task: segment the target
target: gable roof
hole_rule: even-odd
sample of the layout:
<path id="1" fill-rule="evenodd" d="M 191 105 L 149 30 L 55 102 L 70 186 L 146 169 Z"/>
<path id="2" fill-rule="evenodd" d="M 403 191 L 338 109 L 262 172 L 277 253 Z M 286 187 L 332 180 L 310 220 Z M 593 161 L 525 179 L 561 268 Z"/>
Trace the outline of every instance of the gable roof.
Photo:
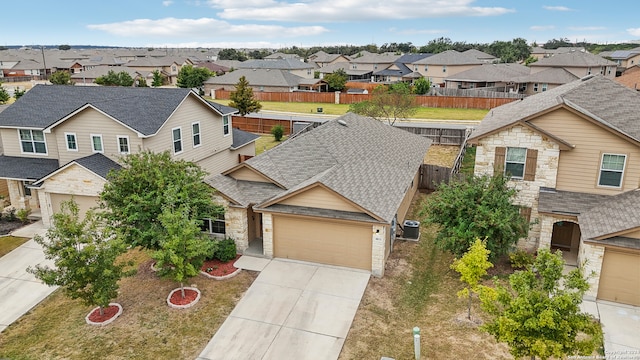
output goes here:
<path id="1" fill-rule="evenodd" d="M 461 53 L 457 51 L 453 50 L 446 50 L 448 51 L 441 52 L 414 62 L 414 64 L 423 65 L 467 65 L 482 64 L 485 62 L 478 59 L 474 54 L 470 53 Z"/>
<path id="2" fill-rule="evenodd" d="M 608 196 L 586 212 L 579 215 L 580 228 L 583 238 L 588 239 L 600 239 L 611 236 L 615 236 L 616 234 L 640 227 L 640 190 L 636 189 L 612 196 Z"/>
<path id="3" fill-rule="evenodd" d="M 481 65 L 445 78 L 446 81 L 477 81 L 500 82 L 504 82 L 511 81 L 517 77 L 529 74 L 530 70 L 528 67 L 519 64 L 511 63 L 500 63 L 498 64 L 483 64 Z"/>
<path id="4" fill-rule="evenodd" d="M 221 76 L 212 77 L 205 81 L 205 84 L 221 85 L 226 86 L 235 86 L 238 82 L 240 77 L 244 76 L 251 86 L 291 87 L 295 87 L 303 83 L 304 79 L 303 77 L 293 74 L 286 70 L 274 69 L 239 69 L 232 72 L 227 73 Z M 313 79 L 316 83 L 320 79 Z"/>
<path id="5" fill-rule="evenodd" d="M 370 118 L 349 113 L 339 118 L 334 119 L 313 130 L 286 141 L 272 149 L 246 161 L 245 164 L 285 187 L 277 191 L 277 195 L 265 201 L 265 210 L 271 209 L 269 203 L 276 203 L 278 199 L 315 184 L 321 184 L 365 210 L 379 221 L 391 222 L 431 143 L 429 139 L 415 135 Z M 236 191 L 239 183 L 224 174 L 225 180 L 215 176 L 207 182 L 222 193 L 235 186 Z M 233 198 L 243 198 L 247 195 L 227 194 Z M 254 208 L 261 209 L 261 203 Z"/>
<path id="6" fill-rule="evenodd" d="M 569 51 L 571 52 L 559 53 L 549 57 L 543 58 L 528 65 L 531 67 L 542 67 L 546 66 L 565 67 L 580 67 L 603 66 L 615 66 L 618 64 L 600 56 L 580 51 Z"/>
<path id="7" fill-rule="evenodd" d="M 29 180 L 33 181 L 38 179 L 57 169 L 58 167 L 58 161 L 57 159 L 8 156 L 0 155 L 0 178 L 23 180 Z"/>
<path id="8" fill-rule="evenodd" d="M 54 125 L 74 112 L 86 106 L 90 106 L 112 117 L 118 121 L 145 136 L 154 135 L 168 119 L 187 96 L 194 96 L 222 116 L 224 108 L 211 105 L 189 89 L 175 88 L 121 87 L 46 85 L 36 85 L 12 105 L 0 114 L 0 128 L 5 127 L 15 128 L 20 127 L 39 129 L 44 129 Z"/>
<path id="9" fill-rule="evenodd" d="M 550 68 L 544 70 L 514 78 L 513 81 L 520 83 L 536 83 L 559 84 L 565 84 L 579 79 L 579 77 L 570 72 L 563 68 Z"/>
<path id="10" fill-rule="evenodd" d="M 488 134 L 526 119 L 544 111 L 561 106 L 565 106 L 581 113 L 631 139 L 640 142 L 640 123 L 637 116 L 640 112 L 640 94 L 610 79 L 600 75 L 591 75 L 586 77 L 529 97 L 494 108 L 485 117 L 471 135 L 470 141 L 476 140 Z"/>
<path id="11" fill-rule="evenodd" d="M 306 69 L 313 68 L 313 65 L 304 62 L 297 59 L 287 58 L 278 58 L 274 59 L 266 60 L 262 59 L 248 60 L 241 63 L 238 66 L 239 69 L 270 69 L 287 70 L 291 70 Z"/>
<path id="12" fill-rule="evenodd" d="M 232 129 L 233 143 L 231 146 L 231 150 L 237 149 L 257 140 L 261 136 L 248 132 L 238 129 L 234 128 Z"/>
<path id="13" fill-rule="evenodd" d="M 73 160 L 62 166 L 52 171 L 38 179 L 39 180 L 33 184 L 36 186 L 41 185 L 44 181 L 54 175 L 63 171 L 73 165 L 76 164 L 100 177 L 106 181 L 108 173 L 112 170 L 118 170 L 122 168 L 118 163 L 110 159 L 101 153 L 96 153 L 91 155 Z"/>

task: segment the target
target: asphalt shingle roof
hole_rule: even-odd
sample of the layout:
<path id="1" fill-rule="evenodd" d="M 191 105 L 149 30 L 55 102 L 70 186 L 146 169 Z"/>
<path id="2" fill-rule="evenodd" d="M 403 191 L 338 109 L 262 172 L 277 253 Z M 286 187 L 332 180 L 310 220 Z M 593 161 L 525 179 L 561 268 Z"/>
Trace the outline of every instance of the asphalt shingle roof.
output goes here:
<path id="1" fill-rule="evenodd" d="M 248 60 L 241 63 L 237 66 L 241 69 L 271 69 L 288 70 L 307 69 L 315 67 L 312 65 L 296 59 L 288 59 L 279 59 L 263 60 L 259 59 L 253 60 Z"/>
<path id="2" fill-rule="evenodd" d="M 592 194 L 541 188 L 539 194 L 538 211 L 540 212 L 562 214 L 577 216 L 596 206 L 610 197 L 609 195 Z"/>
<path id="3" fill-rule="evenodd" d="M 468 65 L 481 64 L 485 62 L 478 59 L 475 54 L 469 53 L 461 53 L 457 51 L 453 50 L 448 50 L 443 52 L 436 54 L 414 62 L 414 64 L 425 65 Z"/>
<path id="4" fill-rule="evenodd" d="M 232 149 L 236 149 L 248 144 L 254 141 L 261 136 L 248 132 L 239 129 L 233 128 L 232 131 L 233 140 Z"/>
<path id="5" fill-rule="evenodd" d="M 636 91 L 628 88 L 611 79 L 598 75 L 592 75 L 532 96 L 494 108 L 489 112 L 474 131 L 470 140 L 477 139 L 488 133 L 510 125 L 548 109 L 561 105 L 565 105 L 580 111 L 611 128 L 629 136 L 637 141 L 640 141 L 640 123 L 637 118 L 640 113 L 640 94 Z"/>
<path id="6" fill-rule="evenodd" d="M 298 86 L 304 78 L 300 76 L 293 74 L 286 70 L 270 69 L 239 69 L 220 76 L 212 77 L 205 81 L 205 84 L 213 85 L 234 86 L 238 83 L 240 77 L 244 76 L 251 86 L 293 87 Z"/>
<path id="7" fill-rule="evenodd" d="M 612 196 L 608 196 L 586 212 L 580 214 L 578 217 L 583 238 L 588 239 L 592 239 L 601 237 L 640 227 L 640 190 L 636 189 Z"/>
<path id="8" fill-rule="evenodd" d="M 559 84 L 565 84 L 579 79 L 579 77 L 571 73 L 563 68 L 550 68 L 538 72 L 529 74 L 519 77 L 513 79 L 514 82 L 525 83 L 536 83 Z"/>
<path id="9" fill-rule="evenodd" d="M 55 123 L 86 104 L 90 104 L 105 113 L 144 135 L 154 135 L 179 105 L 190 93 L 191 89 L 171 88 L 143 88 L 88 86 L 36 85 L 12 105 L 0 114 L 0 127 L 23 127 L 43 129 Z"/>
<path id="10" fill-rule="evenodd" d="M 23 180 L 31 180 L 33 181 L 41 178 L 54 171 L 58 168 L 58 159 L 18 157 L 0 155 L 0 178 L 7 178 Z"/>
<path id="11" fill-rule="evenodd" d="M 572 52 L 559 53 L 549 57 L 541 59 L 528 65 L 534 67 L 554 66 L 555 67 L 579 67 L 602 66 L 616 66 L 617 64 L 600 56 L 580 51 L 570 51 Z"/>
<path id="12" fill-rule="evenodd" d="M 112 160 L 100 153 L 96 153 L 82 158 L 76 159 L 69 163 L 76 163 L 81 166 L 106 179 L 108 174 L 112 170 L 118 170 L 122 167 L 116 162 Z"/>
<path id="13" fill-rule="evenodd" d="M 519 64 L 511 63 L 509 64 L 484 64 L 456 74 L 452 76 L 445 78 L 445 80 L 452 81 L 487 81 L 491 82 L 508 81 L 512 81 L 514 78 L 530 74 L 530 68 Z"/>

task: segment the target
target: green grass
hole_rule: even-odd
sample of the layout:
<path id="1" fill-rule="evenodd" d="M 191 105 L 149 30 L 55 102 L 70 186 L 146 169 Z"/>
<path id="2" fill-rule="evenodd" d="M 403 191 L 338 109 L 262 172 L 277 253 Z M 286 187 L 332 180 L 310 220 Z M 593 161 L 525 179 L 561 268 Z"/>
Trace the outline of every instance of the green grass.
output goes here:
<path id="1" fill-rule="evenodd" d="M 475 159 L 476 153 L 476 146 L 469 146 L 466 150 L 462 163 L 460 170 L 460 173 L 464 174 L 469 176 L 474 174 Z"/>
<path id="2" fill-rule="evenodd" d="M 29 240 L 28 238 L 9 236 L 0 237 L 0 257 L 1 257 L 7 254 L 24 243 Z"/>
<path id="3" fill-rule="evenodd" d="M 334 115 L 342 115 L 348 112 L 350 106 L 346 104 L 316 103 L 273 102 L 261 102 L 263 110 L 287 112 L 306 114 L 317 113 L 317 107 L 323 107 L 323 114 Z M 489 110 L 477 109 L 466 109 L 436 108 L 420 107 L 412 117 L 418 119 L 466 120 L 482 120 Z M 224 105 L 226 105 L 230 102 L 227 100 L 211 100 Z"/>
<path id="4" fill-rule="evenodd" d="M 282 140 L 279 142 L 275 141 L 275 139 L 273 135 L 264 135 L 260 136 L 256 141 L 256 155 L 258 155 L 265 151 L 270 149 L 276 146 L 281 143 L 287 139 L 287 136 L 283 136 Z"/>

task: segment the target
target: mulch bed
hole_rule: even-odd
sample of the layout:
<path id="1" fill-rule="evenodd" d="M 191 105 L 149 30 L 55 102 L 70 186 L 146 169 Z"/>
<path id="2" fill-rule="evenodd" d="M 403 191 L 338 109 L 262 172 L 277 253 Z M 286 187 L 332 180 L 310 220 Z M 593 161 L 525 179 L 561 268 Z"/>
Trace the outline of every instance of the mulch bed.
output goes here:
<path id="1" fill-rule="evenodd" d="M 14 231 L 22 227 L 31 223 L 30 221 L 26 223 L 23 223 L 19 221 L 6 221 L 3 219 L 4 220 L 0 220 L 0 235 L 4 235 L 9 234 Z"/>
<path id="2" fill-rule="evenodd" d="M 182 295 L 182 291 L 178 290 L 172 293 L 170 300 L 171 303 L 175 305 L 187 305 L 191 303 L 197 299 L 198 293 L 194 290 L 188 289 L 184 289 L 185 293 L 185 297 L 183 299 Z"/>
<path id="3" fill-rule="evenodd" d="M 119 307 L 117 306 L 112 305 L 107 307 L 103 309 L 103 315 L 100 315 L 100 309 L 98 308 L 96 309 L 90 314 L 88 319 L 93 322 L 97 323 L 101 323 L 106 321 L 110 319 L 114 316 L 119 312 Z"/>
<path id="4" fill-rule="evenodd" d="M 219 277 L 228 275 L 238 270 L 234 265 L 241 255 L 237 255 L 235 259 L 225 262 L 215 259 L 205 261 L 202 267 L 201 266 L 201 271 L 213 276 Z"/>

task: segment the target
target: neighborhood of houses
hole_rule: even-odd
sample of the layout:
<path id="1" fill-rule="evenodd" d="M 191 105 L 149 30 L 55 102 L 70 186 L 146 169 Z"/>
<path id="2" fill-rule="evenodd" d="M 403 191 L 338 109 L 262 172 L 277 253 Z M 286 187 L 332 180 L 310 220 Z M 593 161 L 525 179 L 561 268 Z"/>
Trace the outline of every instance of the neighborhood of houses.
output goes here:
<path id="1" fill-rule="evenodd" d="M 193 89 L 46 85 L 35 85 L 14 104 L 0 108 L 0 191 L 16 209 L 29 209 L 49 227 L 62 202 L 73 197 L 84 211 L 96 205 L 110 170 L 118 170 L 120 157 L 140 151 L 170 152 L 174 158 L 193 161 L 210 174 L 204 181 L 217 191 L 216 200 L 226 208 L 223 217 L 205 220 L 210 234 L 234 238 L 239 252 L 256 251 L 266 258 L 287 258 L 365 270 L 375 276 L 384 276 L 385 264 L 420 183 L 421 166 L 432 141 L 375 120 L 350 113 L 296 136 L 255 157 L 257 135 L 233 127 L 237 110 L 208 100 Z M 218 60 L 213 52 L 197 51 L 170 54 L 156 50 L 0 51 L 0 82 L 17 76 L 37 80 L 56 71 L 69 71 L 75 85 L 90 85 L 110 70 L 126 71 L 135 79 L 152 79 L 154 70 L 162 72 L 168 85 L 175 85 L 182 65 L 205 66 L 218 74 L 204 82 L 204 94 L 215 97 L 216 90 L 230 91 L 243 75 L 255 92 L 328 91 L 323 77 L 340 69 L 346 73 L 350 82 L 377 83 L 411 82 L 423 76 L 438 89 L 479 90 L 523 95 L 506 104 L 492 109 L 472 132 L 468 144 L 476 147 L 475 174 L 509 173 L 511 185 L 519 190 L 516 201 L 532 224 L 527 238 L 518 245 L 529 250 L 562 248 L 568 263 L 582 267 L 590 276 L 589 297 L 640 307 L 640 92 L 640 49 L 593 55 L 577 47 L 554 50 L 534 49 L 531 54 L 539 60 L 528 65 L 498 63 L 495 57 L 476 50 L 461 52 L 451 50 L 436 54 L 376 54 L 363 52 L 354 56 L 318 52 L 305 60 L 277 52 L 264 59 L 241 62 Z"/>

